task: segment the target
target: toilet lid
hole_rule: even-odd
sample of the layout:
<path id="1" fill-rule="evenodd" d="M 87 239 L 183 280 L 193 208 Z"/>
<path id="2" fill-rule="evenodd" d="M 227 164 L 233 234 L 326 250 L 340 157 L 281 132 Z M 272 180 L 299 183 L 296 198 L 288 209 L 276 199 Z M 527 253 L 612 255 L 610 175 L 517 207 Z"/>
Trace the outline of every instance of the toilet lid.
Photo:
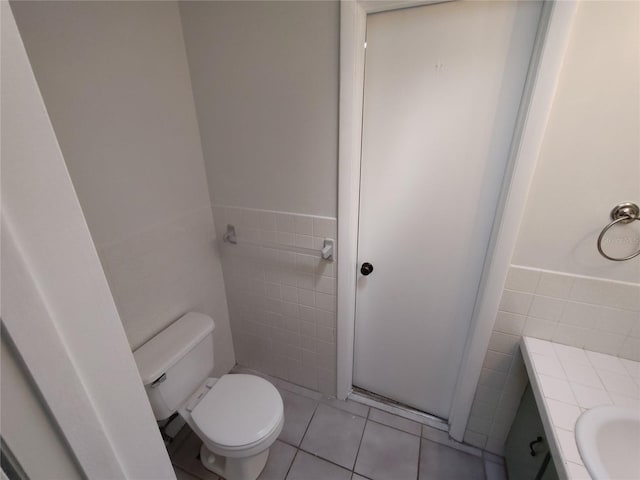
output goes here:
<path id="1" fill-rule="evenodd" d="M 222 446 L 233 447 L 240 447 L 252 444 L 264 438 L 278 425 L 283 414 L 283 405 L 281 396 L 275 387 L 267 381 L 254 375 L 238 374 L 230 374 L 222 376 L 202 399 L 194 409 L 191 414 L 192 419 L 200 430 L 211 441 Z"/>

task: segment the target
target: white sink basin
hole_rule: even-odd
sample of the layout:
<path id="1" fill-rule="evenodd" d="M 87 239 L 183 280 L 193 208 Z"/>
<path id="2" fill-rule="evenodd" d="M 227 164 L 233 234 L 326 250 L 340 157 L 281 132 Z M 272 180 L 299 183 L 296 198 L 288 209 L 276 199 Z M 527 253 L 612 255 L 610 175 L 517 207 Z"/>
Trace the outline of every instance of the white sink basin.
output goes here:
<path id="1" fill-rule="evenodd" d="M 640 410 L 613 406 L 599 406 L 584 412 L 579 418 L 576 424 L 575 434 L 577 445 L 585 466 L 594 480 L 613 480 L 640 479 Z"/>

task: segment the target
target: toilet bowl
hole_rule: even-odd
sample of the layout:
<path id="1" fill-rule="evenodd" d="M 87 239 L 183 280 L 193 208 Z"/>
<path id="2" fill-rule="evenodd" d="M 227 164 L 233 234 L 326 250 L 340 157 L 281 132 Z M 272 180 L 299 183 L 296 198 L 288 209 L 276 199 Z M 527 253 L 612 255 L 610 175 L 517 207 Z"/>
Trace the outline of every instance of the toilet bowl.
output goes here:
<path id="1" fill-rule="evenodd" d="M 245 374 L 226 374 L 217 379 L 208 376 L 213 367 L 213 339 L 214 321 L 204 314 L 188 313 L 152 338 L 133 353 L 155 416 L 160 421 L 178 412 L 203 442 L 199 456 L 204 467 L 228 480 L 254 480 L 259 476 L 267 461 L 270 447 L 280 434 L 284 421 L 284 412 L 282 399 L 276 388 L 266 380 L 258 376 Z"/>
<path id="2" fill-rule="evenodd" d="M 268 456 L 268 449 L 278 437 L 282 429 L 284 421 L 282 400 L 276 388 L 267 381 L 254 375 L 238 374 L 229 374 L 217 379 L 209 379 L 213 385 L 199 401 L 190 413 L 190 424 L 203 442 L 200 454 L 201 461 L 206 468 L 229 479 L 250 479 L 257 478 L 266 463 Z M 181 411 L 181 415 L 186 419 L 190 412 Z"/>

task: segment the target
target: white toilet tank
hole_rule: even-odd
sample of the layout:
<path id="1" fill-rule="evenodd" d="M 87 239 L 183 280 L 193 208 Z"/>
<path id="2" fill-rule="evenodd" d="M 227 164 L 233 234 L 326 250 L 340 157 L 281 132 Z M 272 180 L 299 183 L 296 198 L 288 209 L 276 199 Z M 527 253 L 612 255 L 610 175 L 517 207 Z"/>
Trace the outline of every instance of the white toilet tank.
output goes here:
<path id="1" fill-rule="evenodd" d="M 206 315 L 192 312 L 186 314 L 153 337 L 134 352 L 134 357 L 154 413 L 157 420 L 166 419 L 175 412 L 181 404 L 189 398 L 211 373 L 214 365 L 213 337 L 214 323 L 213 319 Z"/>

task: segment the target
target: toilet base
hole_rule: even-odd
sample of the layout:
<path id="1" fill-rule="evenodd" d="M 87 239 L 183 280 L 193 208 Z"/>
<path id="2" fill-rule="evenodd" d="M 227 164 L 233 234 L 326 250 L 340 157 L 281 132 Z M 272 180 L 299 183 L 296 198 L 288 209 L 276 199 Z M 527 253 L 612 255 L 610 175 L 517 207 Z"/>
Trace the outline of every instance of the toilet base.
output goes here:
<path id="1" fill-rule="evenodd" d="M 264 468 L 268 458 L 269 452 L 268 448 L 257 454 L 248 457 L 236 458 L 225 457 L 211 452 L 203 443 L 200 450 L 200 458 L 203 466 L 207 469 L 223 477 L 227 480 L 256 480 Z"/>

